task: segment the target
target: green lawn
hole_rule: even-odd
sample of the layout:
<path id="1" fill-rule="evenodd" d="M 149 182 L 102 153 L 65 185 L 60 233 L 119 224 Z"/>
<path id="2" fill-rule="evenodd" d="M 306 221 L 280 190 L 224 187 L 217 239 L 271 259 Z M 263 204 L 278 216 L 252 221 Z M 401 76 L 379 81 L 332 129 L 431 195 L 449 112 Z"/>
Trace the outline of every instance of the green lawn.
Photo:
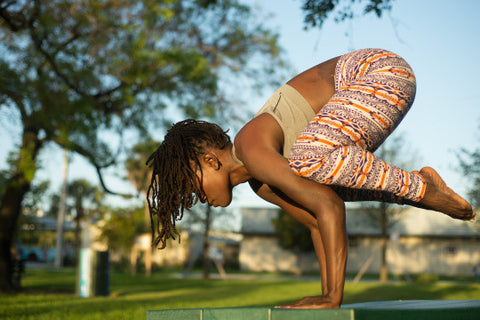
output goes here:
<path id="1" fill-rule="evenodd" d="M 114 319 L 145 319 L 146 311 L 156 309 L 257 306 L 272 306 L 293 301 L 307 295 L 315 295 L 319 293 L 320 284 L 316 282 L 285 280 L 216 280 L 184 279 L 180 280 L 173 278 L 167 273 L 156 273 L 150 278 L 140 275 L 134 276 L 112 272 L 111 276 L 110 297 L 81 298 L 74 296 L 75 280 L 76 275 L 73 270 L 60 271 L 37 270 L 28 271 L 23 281 L 24 292 L 16 295 L 0 295 L 0 319 L 52 319 L 99 319 L 103 320 Z M 353 284 L 346 282 L 344 303 L 352 303 L 370 301 L 406 299 L 480 299 L 480 284 L 471 282 L 460 283 L 456 282 L 420 283 L 398 283 L 383 285 L 373 282 Z"/>

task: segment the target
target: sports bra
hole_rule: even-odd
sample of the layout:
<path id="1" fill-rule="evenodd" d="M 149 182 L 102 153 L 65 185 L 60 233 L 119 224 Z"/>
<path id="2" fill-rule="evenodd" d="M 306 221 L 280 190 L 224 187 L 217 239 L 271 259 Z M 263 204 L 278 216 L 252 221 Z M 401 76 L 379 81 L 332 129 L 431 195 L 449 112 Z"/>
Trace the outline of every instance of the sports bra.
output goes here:
<path id="1" fill-rule="evenodd" d="M 280 126 L 284 135 L 283 156 L 288 157 L 290 150 L 298 137 L 310 121 L 315 116 L 315 112 L 305 98 L 294 88 L 288 84 L 284 84 L 270 97 L 262 108 L 255 114 L 254 118 L 262 114 L 266 113 L 272 116 Z M 232 153 L 235 160 L 243 164 L 235 155 L 235 147 L 233 144 Z"/>

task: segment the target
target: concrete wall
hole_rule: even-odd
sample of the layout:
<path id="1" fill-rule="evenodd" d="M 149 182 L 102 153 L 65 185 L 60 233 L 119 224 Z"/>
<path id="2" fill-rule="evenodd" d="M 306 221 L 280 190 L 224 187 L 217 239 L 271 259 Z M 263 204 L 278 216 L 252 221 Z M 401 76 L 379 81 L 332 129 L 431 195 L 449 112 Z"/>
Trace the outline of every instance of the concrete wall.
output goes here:
<path id="1" fill-rule="evenodd" d="M 387 250 L 387 262 L 389 273 L 396 274 L 412 274 L 427 273 L 447 275 L 459 275 L 468 276 L 473 275 L 473 267 L 480 262 L 480 240 L 470 239 L 441 239 L 437 238 L 401 237 L 395 242 L 389 242 Z M 271 236 L 246 235 L 240 246 L 239 261 L 241 270 L 249 271 L 288 272 L 299 274 L 303 272 L 319 272 L 318 262 L 314 253 L 297 253 L 283 249 L 279 246 L 276 238 Z M 380 238 L 362 237 L 360 238 L 351 238 L 349 242 L 349 251 L 347 265 L 347 272 L 357 273 L 372 255 L 373 259 L 366 272 L 378 273 L 380 269 L 380 248 L 381 242 Z"/>
<path id="2" fill-rule="evenodd" d="M 260 272 L 273 272 L 277 271 L 284 272 L 291 272 L 297 274 L 304 272 L 314 272 L 319 270 L 318 262 L 314 253 L 298 253 L 296 254 L 292 251 L 283 249 L 278 245 L 278 241 L 275 237 L 269 236 L 245 236 L 240 246 L 239 260 L 240 270 Z"/>
<path id="3" fill-rule="evenodd" d="M 394 274 L 427 273 L 447 275 L 459 275 L 468 276 L 473 275 L 473 267 L 480 262 L 480 240 L 471 239 L 449 238 L 442 239 L 438 238 L 402 237 L 397 241 L 388 243 L 387 252 L 387 264 L 389 272 Z M 373 254 L 373 260 L 367 271 L 377 273 L 380 268 L 380 252 L 381 240 L 378 238 L 357 238 L 350 241 L 347 268 L 347 272 L 357 272 L 369 258 Z"/>
<path id="4" fill-rule="evenodd" d="M 189 252 L 189 237 L 187 232 L 181 232 L 181 241 L 179 244 L 178 240 L 171 240 L 167 242 L 167 247 L 161 250 L 154 249 L 152 257 L 152 263 L 159 266 L 165 267 L 169 267 L 184 266 L 187 260 Z"/>

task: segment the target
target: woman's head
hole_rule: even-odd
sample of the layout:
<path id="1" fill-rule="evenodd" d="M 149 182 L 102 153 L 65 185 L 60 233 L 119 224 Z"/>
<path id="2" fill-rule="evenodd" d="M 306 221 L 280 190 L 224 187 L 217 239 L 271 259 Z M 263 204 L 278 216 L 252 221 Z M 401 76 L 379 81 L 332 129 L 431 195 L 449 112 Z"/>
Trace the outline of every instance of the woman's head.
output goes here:
<path id="1" fill-rule="evenodd" d="M 151 182 L 147 192 L 147 198 L 151 221 L 152 233 L 155 247 L 161 243 L 161 248 L 165 248 L 167 239 L 179 236 L 174 223 L 182 218 L 184 209 L 189 209 L 200 199 L 206 198 L 202 185 L 203 175 L 200 160 L 207 151 L 213 149 L 223 149 L 231 143 L 229 136 L 218 125 L 204 121 L 188 119 L 175 124 L 168 131 L 163 142 L 147 161 L 147 165 L 151 166 L 153 170 Z"/>

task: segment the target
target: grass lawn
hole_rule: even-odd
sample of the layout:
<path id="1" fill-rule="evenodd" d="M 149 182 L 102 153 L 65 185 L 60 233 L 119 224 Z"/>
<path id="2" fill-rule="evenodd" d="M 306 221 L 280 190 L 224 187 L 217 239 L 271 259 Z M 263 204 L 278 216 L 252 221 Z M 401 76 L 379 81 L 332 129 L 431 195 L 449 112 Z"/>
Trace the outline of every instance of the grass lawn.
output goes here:
<path id="1" fill-rule="evenodd" d="M 0 319 L 51 319 L 99 319 L 103 320 L 136 319 L 145 319 L 147 310 L 158 309 L 257 306 L 272 306 L 297 300 L 305 295 L 318 295 L 320 288 L 319 282 L 291 280 L 226 280 L 174 279 L 167 273 L 154 273 L 150 279 L 141 274 L 134 277 L 127 274 L 111 272 L 110 297 L 80 298 L 74 295 L 76 274 L 74 270 L 55 271 L 43 270 L 28 270 L 23 282 L 24 292 L 16 295 L 0 295 Z M 345 287 L 344 304 L 358 302 L 406 299 L 480 299 L 480 284 L 471 282 L 403 283 L 395 283 L 384 285 L 374 282 L 364 282 L 355 284 L 347 282 Z"/>

